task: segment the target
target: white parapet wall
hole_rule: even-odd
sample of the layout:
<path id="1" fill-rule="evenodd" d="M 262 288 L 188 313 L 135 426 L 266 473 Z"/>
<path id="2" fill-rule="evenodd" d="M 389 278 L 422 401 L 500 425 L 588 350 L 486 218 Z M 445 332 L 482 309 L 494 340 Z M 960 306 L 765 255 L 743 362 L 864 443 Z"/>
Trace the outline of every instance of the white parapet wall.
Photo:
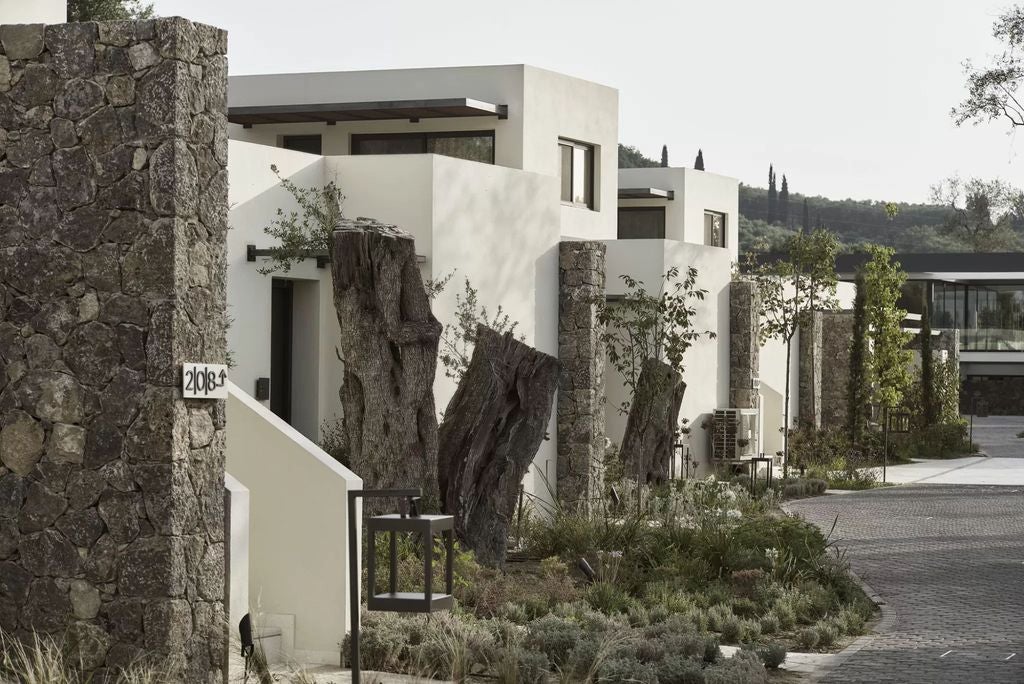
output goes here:
<path id="1" fill-rule="evenodd" d="M 359 601 L 348 592 L 348 491 L 362 489 L 361 479 L 320 449 L 316 445 L 234 384 L 230 384 L 227 405 L 227 472 L 249 490 L 249 602 L 258 624 L 283 628 L 284 658 L 303 663 L 340 664 L 340 645 L 349 627 L 350 601 Z"/>
<path id="2" fill-rule="evenodd" d="M 0 24 L 20 24 L 39 23 L 50 24 L 63 23 L 67 21 L 67 0 L 0 0 Z"/>

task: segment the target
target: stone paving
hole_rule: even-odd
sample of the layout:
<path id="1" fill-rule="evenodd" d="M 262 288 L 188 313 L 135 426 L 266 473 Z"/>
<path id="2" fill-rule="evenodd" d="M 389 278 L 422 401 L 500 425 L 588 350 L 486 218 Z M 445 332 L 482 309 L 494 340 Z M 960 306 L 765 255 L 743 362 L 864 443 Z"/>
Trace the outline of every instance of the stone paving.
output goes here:
<path id="1" fill-rule="evenodd" d="M 1024 431 L 1024 416 L 992 416 L 983 418 L 974 417 L 973 440 L 979 445 L 981 452 L 991 457 L 1024 459 L 1024 439 L 1018 438 L 1017 434 Z"/>
<path id="2" fill-rule="evenodd" d="M 789 509 L 828 530 L 839 515 L 833 537 L 847 553 L 853 569 L 886 602 L 892 622 L 860 649 L 831 668 L 819 681 L 840 683 L 897 682 L 901 684 L 971 682 L 979 684 L 1024 683 L 1024 487 L 913 485 L 895 488 L 813 498 L 791 503 Z"/>

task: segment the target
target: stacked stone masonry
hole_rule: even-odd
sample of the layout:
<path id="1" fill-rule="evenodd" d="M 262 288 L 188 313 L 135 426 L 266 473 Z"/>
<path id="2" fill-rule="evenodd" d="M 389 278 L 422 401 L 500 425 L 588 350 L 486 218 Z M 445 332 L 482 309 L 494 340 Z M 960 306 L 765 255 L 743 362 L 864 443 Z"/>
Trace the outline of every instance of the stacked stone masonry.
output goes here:
<path id="1" fill-rule="evenodd" d="M 180 667 L 183 682 L 220 682 L 225 666 L 223 464 L 225 435 L 223 401 L 182 400 L 180 382 L 182 361 L 225 361 L 225 235 L 227 226 L 226 33 L 169 17 L 153 21 L 0 26 L 0 438 L 0 628 L 22 638 L 35 631 L 66 635 L 75 654 L 100 682 L 144 655 Z"/>
<path id="2" fill-rule="evenodd" d="M 798 340 L 799 345 L 798 364 L 798 425 L 820 428 L 822 424 L 822 394 L 823 372 L 822 334 L 823 311 L 813 311 L 809 319 L 800 325 Z"/>
<path id="3" fill-rule="evenodd" d="M 822 428 L 840 429 L 845 428 L 847 420 L 847 396 L 850 365 L 850 348 L 853 332 L 853 311 L 822 312 L 821 335 L 820 390 L 820 418 Z"/>
<path id="4" fill-rule="evenodd" d="M 760 342 L 759 337 L 759 296 L 756 283 L 748 280 L 740 280 L 732 283 L 729 289 L 729 315 L 730 327 L 729 348 L 730 352 L 729 367 L 730 376 L 729 389 L 729 408 L 759 408 L 760 398 L 758 385 L 759 379 Z"/>
<path id="5" fill-rule="evenodd" d="M 605 295 L 605 244 L 595 241 L 566 241 L 559 244 L 559 357 L 560 368 L 557 410 L 557 491 L 560 501 L 571 504 L 585 504 L 600 495 L 603 476 L 602 467 L 605 449 L 605 391 L 604 386 L 605 354 L 598 314 Z"/>

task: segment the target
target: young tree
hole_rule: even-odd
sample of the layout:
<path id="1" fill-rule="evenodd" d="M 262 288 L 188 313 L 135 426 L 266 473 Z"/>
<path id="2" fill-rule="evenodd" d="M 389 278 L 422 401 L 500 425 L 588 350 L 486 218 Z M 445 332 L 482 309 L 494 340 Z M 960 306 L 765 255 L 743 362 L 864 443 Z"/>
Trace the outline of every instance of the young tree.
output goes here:
<path id="1" fill-rule="evenodd" d="M 694 163 L 694 169 L 704 171 L 705 169 L 703 156 L 702 149 L 699 149 L 697 156 Z"/>
<path id="2" fill-rule="evenodd" d="M 783 456 L 784 474 L 788 472 L 788 449 L 789 445 L 792 341 L 801 326 L 811 321 L 811 313 L 816 310 L 833 310 L 836 306 L 836 288 L 835 259 L 839 246 L 836 235 L 824 229 L 819 229 L 809 234 L 797 233 L 788 238 L 783 258 L 763 264 L 750 263 L 748 269 L 758 286 L 761 304 L 760 310 L 762 342 L 775 337 L 786 344 L 786 378 L 784 396 L 784 439 Z"/>
<path id="3" fill-rule="evenodd" d="M 938 412 L 935 397 L 934 374 L 934 362 L 932 344 L 932 332 L 930 318 L 930 309 L 927 286 L 924 286 L 922 296 L 921 352 L 921 403 L 923 423 L 924 427 L 930 427 L 938 422 Z"/>
<path id="4" fill-rule="evenodd" d="M 870 387 L 869 383 L 870 371 L 870 350 L 868 344 L 868 328 L 866 304 L 867 289 L 863 270 L 858 270 L 856 277 L 856 290 L 853 313 L 853 329 L 850 343 L 849 362 L 849 372 L 847 384 L 847 430 L 851 443 L 856 445 L 861 443 L 869 421 Z"/>
<path id="5" fill-rule="evenodd" d="M 154 14 L 153 2 L 144 2 L 140 0 L 69 0 L 67 4 L 67 14 L 69 22 L 101 21 L 108 21 L 151 18 Z"/>
<path id="6" fill-rule="evenodd" d="M 866 296 L 865 306 L 872 352 L 871 373 L 871 403 L 882 408 L 893 408 L 900 405 L 911 382 L 909 368 L 912 353 L 906 348 L 911 336 L 901 328 L 907 312 L 898 306 L 898 301 L 907 276 L 892 259 L 894 252 L 891 248 L 872 245 L 868 247 L 869 259 L 863 267 Z"/>
<path id="7" fill-rule="evenodd" d="M 778 198 L 779 209 L 778 207 L 779 218 L 782 224 L 788 227 L 789 219 L 789 191 L 787 177 L 786 179 L 785 173 L 782 178 L 782 183 Z"/>
<path id="8" fill-rule="evenodd" d="M 964 180 L 957 176 L 953 176 L 932 187 L 932 198 L 935 202 L 950 207 L 946 225 L 976 252 L 1013 251 L 1020 248 L 1020 240 L 1012 228 L 1014 217 L 1024 209 L 1024 193 L 1011 185 L 998 179 L 990 181 L 974 178 Z"/>
<path id="9" fill-rule="evenodd" d="M 661 155 L 661 160 L 660 167 L 669 167 L 667 145 L 663 145 Z"/>
<path id="10" fill-rule="evenodd" d="M 499 335 L 510 334 L 520 342 L 524 341 L 523 335 L 514 335 L 519 321 L 512 320 L 499 304 L 492 317 L 486 307 L 478 303 L 478 292 L 471 284 L 469 279 L 465 278 L 463 292 L 455 295 L 456 306 L 455 323 L 445 324 L 440 338 L 439 359 L 445 368 L 445 375 L 457 383 L 461 382 L 471 362 L 480 326 L 489 328 Z M 450 278 L 450 274 L 439 281 L 429 281 L 426 285 L 428 297 L 432 300 L 442 291 Z"/>
<path id="11" fill-rule="evenodd" d="M 957 126 L 967 122 L 978 123 L 1004 117 L 1013 127 L 1024 126 L 1024 105 L 1017 91 L 1024 77 L 1024 61 L 1020 52 L 1024 46 L 1024 8 L 1018 5 L 1008 9 L 999 16 L 993 26 L 993 36 L 1004 43 L 1004 50 L 986 66 L 979 68 L 969 61 L 965 63 L 968 95 L 958 107 L 953 108 L 951 113 Z"/>
<path id="12" fill-rule="evenodd" d="M 777 200 L 776 177 L 773 167 L 770 163 L 768 189 L 767 198 L 768 202 L 767 213 L 767 221 L 770 225 L 776 221 L 777 211 Z"/>
<path id="13" fill-rule="evenodd" d="M 695 328 L 696 303 L 704 299 L 708 291 L 696 287 L 697 270 L 690 266 L 683 279 L 679 280 L 679 269 L 674 267 L 665 272 L 659 294 L 649 293 L 644 283 L 627 275 L 620 276 L 628 290 L 621 300 L 609 305 L 601 304 L 598 319 L 604 330 L 602 337 L 609 361 L 622 377 L 629 394 L 618 409 L 628 417 L 620 452 L 622 462 L 632 476 L 643 482 L 658 482 L 667 479 L 682 393 L 685 388 L 682 378 L 685 352 L 702 337 L 715 338 L 716 333 Z"/>
<path id="14" fill-rule="evenodd" d="M 298 206 L 297 210 L 286 212 L 278 207 L 275 217 L 264 230 L 266 234 L 275 240 L 270 263 L 259 268 L 260 272 L 266 274 L 281 270 L 288 272 L 294 264 L 311 257 L 327 257 L 331 235 L 341 219 L 344 197 L 336 184 L 332 181 L 324 186 L 300 187 L 289 179 L 281 176 L 277 167 L 273 164 L 270 169 L 278 178 L 282 187 L 290 194 Z"/>

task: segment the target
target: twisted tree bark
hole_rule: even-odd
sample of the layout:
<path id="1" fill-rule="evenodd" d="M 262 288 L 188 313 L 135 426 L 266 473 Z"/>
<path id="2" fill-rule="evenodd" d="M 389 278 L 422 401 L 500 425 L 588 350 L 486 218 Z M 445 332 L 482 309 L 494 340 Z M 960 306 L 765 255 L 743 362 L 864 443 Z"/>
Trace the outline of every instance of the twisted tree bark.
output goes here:
<path id="1" fill-rule="evenodd" d="M 473 550 L 481 563 L 500 566 L 504 564 L 509 526 L 515 511 L 520 484 L 546 433 L 558 380 L 558 360 L 518 341 L 510 334 L 502 335 L 482 325 L 477 327 L 477 338 L 471 362 L 447 408 L 440 430 L 438 475 L 443 511 L 455 517 L 456 533 L 464 545 Z"/>
<path id="2" fill-rule="evenodd" d="M 404 231 L 371 219 L 343 220 L 331 236 L 330 246 L 335 308 L 341 329 L 340 352 L 344 365 L 344 379 L 340 394 L 343 413 L 342 424 L 351 469 L 363 478 L 365 488 L 423 487 L 426 507 L 437 504 L 437 421 L 433 391 L 441 326 L 432 313 L 416 260 L 414 239 Z"/>
<path id="3" fill-rule="evenodd" d="M 637 383 L 637 388 L 630 409 L 620 451 L 626 474 L 642 483 L 661 484 L 669 480 L 673 444 L 681 403 L 686 387 L 679 373 L 658 359 L 649 359 L 643 364 Z"/>

